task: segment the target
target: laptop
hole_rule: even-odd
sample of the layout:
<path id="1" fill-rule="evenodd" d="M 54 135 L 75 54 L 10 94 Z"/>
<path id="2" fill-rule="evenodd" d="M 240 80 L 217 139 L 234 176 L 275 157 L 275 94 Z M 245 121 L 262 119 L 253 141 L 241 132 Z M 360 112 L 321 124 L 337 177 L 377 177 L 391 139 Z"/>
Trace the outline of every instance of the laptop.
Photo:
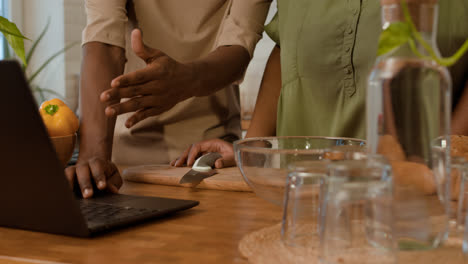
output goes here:
<path id="1" fill-rule="evenodd" d="M 64 169 L 57 157 L 52 144 L 49 140 L 46 129 L 38 112 L 38 108 L 18 63 L 14 61 L 0 61 L 0 82 L 2 101 L 0 107 L 0 226 L 81 237 L 88 237 L 118 228 L 127 226 L 147 220 L 161 217 L 199 205 L 198 201 L 185 200 L 115 194 L 102 194 L 90 199 L 83 199 L 76 196 L 69 186 L 64 173 Z"/>

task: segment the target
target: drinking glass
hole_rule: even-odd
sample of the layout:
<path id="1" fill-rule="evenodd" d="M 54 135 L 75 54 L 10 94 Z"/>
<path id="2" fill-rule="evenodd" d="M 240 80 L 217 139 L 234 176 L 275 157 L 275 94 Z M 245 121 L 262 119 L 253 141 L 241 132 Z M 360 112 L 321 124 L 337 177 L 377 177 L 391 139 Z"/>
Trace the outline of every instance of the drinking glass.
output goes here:
<path id="1" fill-rule="evenodd" d="M 281 232 L 281 238 L 284 243 L 289 246 L 301 247 L 313 247 L 313 243 L 318 244 L 319 235 L 318 237 L 320 223 L 319 219 L 321 199 L 323 191 L 327 168 L 328 160 L 319 161 L 297 162 L 289 165 L 285 195 L 283 216 Z"/>
<path id="2" fill-rule="evenodd" d="M 466 218 L 468 211 L 468 164 L 467 160 L 463 157 L 453 157 L 451 164 L 451 176 L 452 194 L 452 198 L 457 199 L 456 220 L 455 222 L 456 226 L 456 230 L 457 234 L 465 229 Z"/>
<path id="3" fill-rule="evenodd" d="M 361 264 L 372 263 L 395 263 L 395 245 L 393 233 L 393 199 L 391 167 L 387 161 L 381 155 L 368 155 L 367 157 L 331 162 L 328 167 L 326 189 L 323 199 L 321 221 L 323 230 L 320 232 L 321 246 L 320 260 L 324 263 L 330 264 L 339 263 L 357 263 Z"/>
<path id="4" fill-rule="evenodd" d="M 465 226 L 463 233 L 463 241 L 462 248 L 463 250 L 465 263 L 467 263 L 468 261 L 468 217 L 466 217 L 468 215 L 465 215 Z"/>
<path id="5" fill-rule="evenodd" d="M 460 234 L 463 238 L 463 242 L 462 247 L 464 255 L 464 263 L 468 263 L 468 162 L 465 158 L 461 157 L 454 157 L 452 161 L 451 171 L 452 183 L 454 187 L 454 192 L 458 197 L 457 211 L 456 218 L 456 232 L 457 238 Z M 456 193 L 458 190 L 458 196 Z"/>

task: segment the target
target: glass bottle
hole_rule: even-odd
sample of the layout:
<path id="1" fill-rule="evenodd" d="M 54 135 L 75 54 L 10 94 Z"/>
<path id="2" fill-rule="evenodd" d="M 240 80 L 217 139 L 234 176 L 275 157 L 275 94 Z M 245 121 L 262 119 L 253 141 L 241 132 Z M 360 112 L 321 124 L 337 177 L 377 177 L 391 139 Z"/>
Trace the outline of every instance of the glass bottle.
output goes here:
<path id="1" fill-rule="evenodd" d="M 449 144 L 451 103 L 451 78 L 447 68 L 439 65 L 432 59 L 421 44 L 415 43 L 414 48 L 420 52 L 424 58 L 415 54 L 408 43 L 388 53 L 378 57 L 368 80 L 366 107 L 367 113 L 367 145 L 370 152 L 383 154 L 390 160 L 393 169 L 396 211 L 395 226 L 397 239 L 400 249 L 428 249 L 437 247 L 448 235 L 449 185 L 450 173 Z M 437 18 L 438 12 L 437 0 L 406 0 L 413 21 L 422 38 L 429 44 L 438 56 L 440 56 L 436 41 Z M 405 22 L 404 14 L 399 0 L 381 0 L 382 8 L 382 23 L 384 29 L 394 22 Z"/>

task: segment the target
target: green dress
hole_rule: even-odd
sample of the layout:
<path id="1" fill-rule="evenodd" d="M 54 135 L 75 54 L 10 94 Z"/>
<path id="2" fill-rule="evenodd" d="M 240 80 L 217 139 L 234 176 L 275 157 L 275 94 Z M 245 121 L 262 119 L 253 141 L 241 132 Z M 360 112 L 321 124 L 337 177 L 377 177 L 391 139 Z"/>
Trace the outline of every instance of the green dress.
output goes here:
<path id="1" fill-rule="evenodd" d="M 381 30 L 381 8 L 379 0 L 278 0 L 278 11 L 275 17 L 266 27 L 266 33 L 280 46 L 281 52 L 282 89 L 278 104 L 277 129 L 277 136 L 335 136 L 365 139 L 366 124 L 365 105 L 367 78 L 375 62 L 378 40 Z M 468 37 L 468 0 L 441 0 L 439 6 L 439 17 L 438 44 L 443 56 L 452 55 Z M 465 56 L 459 63 L 450 69 L 452 75 L 454 88 L 454 106 L 462 91 L 468 76 L 468 56 Z"/>

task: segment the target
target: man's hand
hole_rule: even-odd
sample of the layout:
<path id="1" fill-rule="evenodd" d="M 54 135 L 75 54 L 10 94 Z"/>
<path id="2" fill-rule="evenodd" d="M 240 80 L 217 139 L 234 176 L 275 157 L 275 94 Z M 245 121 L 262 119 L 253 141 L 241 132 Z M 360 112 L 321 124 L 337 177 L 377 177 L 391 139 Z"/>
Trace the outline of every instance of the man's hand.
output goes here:
<path id="1" fill-rule="evenodd" d="M 222 158 L 218 159 L 215 163 L 215 167 L 219 169 L 225 167 L 230 167 L 236 165 L 234 158 L 233 144 L 220 139 L 211 139 L 194 144 L 187 148 L 179 158 L 171 162 L 171 166 L 182 167 L 186 162 L 187 166 L 192 166 L 197 158 L 204 154 L 211 152 L 216 152 L 222 155 Z"/>
<path id="2" fill-rule="evenodd" d="M 193 96 L 196 82 L 193 64 L 183 64 L 176 61 L 157 49 L 153 49 L 145 46 L 142 40 L 142 35 L 140 30 L 134 29 L 131 35 L 132 49 L 139 57 L 145 61 L 147 66 L 145 68 L 126 74 L 122 75 L 112 80 L 111 85 L 111 89 L 104 91 L 100 96 L 101 102 L 110 102 L 114 101 L 121 102 L 108 106 L 105 110 L 105 114 L 110 117 L 130 112 L 136 112 L 126 120 L 125 126 L 129 128 L 146 118 L 160 114 L 170 109 L 178 103 Z M 124 98 L 130 99 L 124 102 L 119 101 Z"/>
<path id="3" fill-rule="evenodd" d="M 81 161 L 79 160 L 76 165 L 65 168 L 65 175 L 72 189 L 73 187 L 75 177 L 77 178 L 82 194 L 84 198 L 89 198 L 93 196 L 93 192 L 92 181 L 94 181 L 99 190 L 106 190 L 116 194 L 121 186 L 122 186 L 123 182 L 118 169 L 111 161 L 109 161 L 97 158 L 93 158 L 93 159 Z"/>
<path id="4" fill-rule="evenodd" d="M 80 88 L 80 96 L 81 122 L 79 134 L 80 134 L 80 150 L 77 165 L 69 167 L 65 170 L 66 176 L 73 188 L 74 179 L 78 180 L 80 187 L 82 191 L 83 197 L 88 198 L 93 195 L 93 191 L 91 181 L 94 180 L 98 189 L 107 189 L 115 193 L 122 184 L 119 173 L 115 165 L 110 162 L 111 158 L 113 137 L 115 122 L 115 118 L 109 118 L 105 116 L 104 112 L 106 105 L 99 100 L 99 96 L 104 90 L 109 89 L 111 80 L 117 76 L 121 75 L 124 70 L 125 60 L 125 52 L 122 48 L 98 42 L 88 42 L 83 47 L 83 52 Z"/>

